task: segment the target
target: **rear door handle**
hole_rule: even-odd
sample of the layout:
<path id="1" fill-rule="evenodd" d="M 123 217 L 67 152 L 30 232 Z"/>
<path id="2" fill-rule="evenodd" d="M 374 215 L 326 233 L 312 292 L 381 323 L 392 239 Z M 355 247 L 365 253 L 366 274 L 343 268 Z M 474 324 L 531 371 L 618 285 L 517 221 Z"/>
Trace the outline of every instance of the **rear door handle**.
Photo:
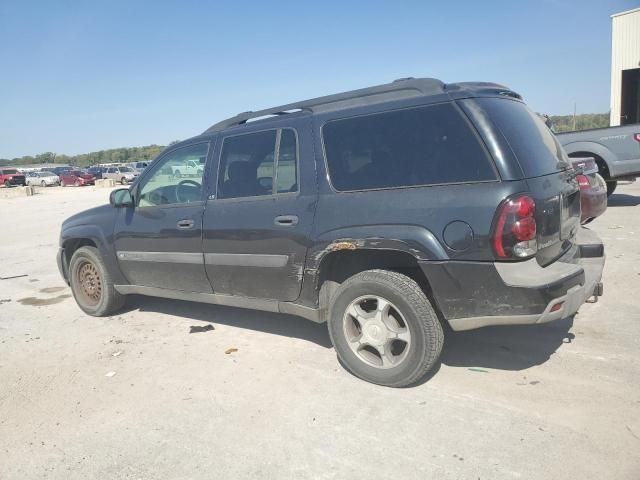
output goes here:
<path id="1" fill-rule="evenodd" d="M 282 215 L 284 216 L 279 216 L 275 217 L 274 222 L 274 224 L 281 226 L 292 226 L 297 225 L 298 221 L 298 216 L 294 215 Z"/>
<path id="2" fill-rule="evenodd" d="M 194 220 L 190 219 L 184 219 L 177 222 L 177 228 L 180 229 L 188 229 L 193 228 L 194 224 Z"/>

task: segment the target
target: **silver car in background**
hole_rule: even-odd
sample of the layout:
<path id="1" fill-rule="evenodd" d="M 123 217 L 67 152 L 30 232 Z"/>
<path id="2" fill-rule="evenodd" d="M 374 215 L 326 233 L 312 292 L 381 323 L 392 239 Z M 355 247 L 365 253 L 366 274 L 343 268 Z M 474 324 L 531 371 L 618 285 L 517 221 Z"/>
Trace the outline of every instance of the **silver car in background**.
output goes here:
<path id="1" fill-rule="evenodd" d="M 130 167 L 126 166 L 121 166 L 113 167 L 113 166 L 107 168 L 102 174 L 102 179 L 112 179 L 124 185 L 128 183 L 132 182 L 138 177 L 139 173 Z"/>
<path id="2" fill-rule="evenodd" d="M 42 172 L 30 172 L 26 174 L 26 184 L 29 186 L 39 186 L 43 187 L 60 185 L 60 180 L 59 176 L 52 172 L 44 171 Z"/>

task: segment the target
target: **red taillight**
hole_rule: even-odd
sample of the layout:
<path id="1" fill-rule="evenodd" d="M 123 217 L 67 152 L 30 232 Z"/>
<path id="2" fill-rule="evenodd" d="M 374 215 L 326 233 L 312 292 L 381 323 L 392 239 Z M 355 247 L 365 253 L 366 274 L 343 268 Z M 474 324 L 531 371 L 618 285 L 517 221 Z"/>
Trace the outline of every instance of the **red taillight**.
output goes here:
<path id="1" fill-rule="evenodd" d="M 636 133 L 635 135 L 634 133 L 634 140 L 638 142 L 640 142 L 640 133 Z"/>
<path id="2" fill-rule="evenodd" d="M 497 212 L 493 234 L 493 245 L 496 256 L 501 259 L 526 258 L 536 253 L 537 249 L 536 234 L 537 230 L 535 218 L 535 202 L 529 195 L 517 195 L 504 201 L 500 206 Z"/>
<path id="3" fill-rule="evenodd" d="M 588 177 L 584 175 L 577 175 L 576 178 L 580 187 L 583 188 L 589 187 L 590 185 Z"/>

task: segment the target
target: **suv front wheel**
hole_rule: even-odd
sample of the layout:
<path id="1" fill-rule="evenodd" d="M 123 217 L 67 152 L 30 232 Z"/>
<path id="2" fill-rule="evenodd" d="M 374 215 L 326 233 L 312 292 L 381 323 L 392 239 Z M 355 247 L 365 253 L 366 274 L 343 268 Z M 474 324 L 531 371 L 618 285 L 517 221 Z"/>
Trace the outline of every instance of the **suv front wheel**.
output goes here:
<path id="1" fill-rule="evenodd" d="M 329 333 L 337 354 L 344 366 L 355 375 L 370 382 L 391 387 L 403 387 L 416 383 L 436 364 L 443 345 L 444 337 L 442 327 L 433 308 L 423 291 L 413 279 L 396 272 L 381 270 L 370 270 L 356 274 L 341 284 L 331 300 L 328 323 Z"/>
<path id="2" fill-rule="evenodd" d="M 86 313 L 93 316 L 108 316 L 120 309 L 124 303 L 125 297 L 117 292 L 97 249 L 89 246 L 85 246 L 76 250 L 71 259 L 69 267 L 70 283 L 73 295 L 79 307 Z"/>

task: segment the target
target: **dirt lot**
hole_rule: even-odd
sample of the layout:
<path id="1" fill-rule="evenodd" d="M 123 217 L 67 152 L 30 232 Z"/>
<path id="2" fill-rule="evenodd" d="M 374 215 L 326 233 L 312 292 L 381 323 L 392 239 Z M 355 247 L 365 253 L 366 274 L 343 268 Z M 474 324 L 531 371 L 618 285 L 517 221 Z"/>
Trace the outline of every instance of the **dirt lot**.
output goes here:
<path id="1" fill-rule="evenodd" d="M 60 223 L 68 215 L 106 201 L 109 190 L 94 188 L 49 188 L 32 197 L 0 199 L 0 277 L 27 274 L 20 278 L 0 280 L 0 479 L 56 478 L 94 479 L 226 478 L 321 479 L 325 478 L 552 479 L 639 479 L 640 469 L 640 182 L 620 187 L 605 215 L 591 225 L 605 240 L 608 257 L 604 275 L 605 295 L 597 304 L 585 304 L 575 318 L 543 326 L 487 328 L 449 336 L 440 367 L 427 382 L 410 389 L 390 389 L 370 385 L 351 376 L 339 366 L 325 328 L 295 317 L 132 296 L 124 312 L 111 318 L 89 318 L 79 311 L 54 262 Z M 190 334 L 191 328 L 210 325 L 216 329 Z"/>

